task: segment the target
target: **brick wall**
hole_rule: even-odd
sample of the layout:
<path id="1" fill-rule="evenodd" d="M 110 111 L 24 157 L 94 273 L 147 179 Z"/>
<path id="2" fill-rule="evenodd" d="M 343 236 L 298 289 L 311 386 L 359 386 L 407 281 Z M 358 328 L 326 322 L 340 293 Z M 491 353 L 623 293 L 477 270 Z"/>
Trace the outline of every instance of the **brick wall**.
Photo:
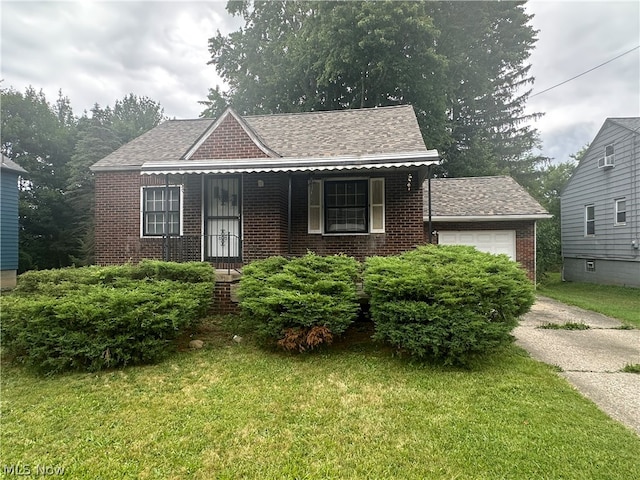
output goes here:
<path id="1" fill-rule="evenodd" d="M 288 180 L 287 174 L 269 173 L 271 174 L 243 174 L 243 259 L 245 263 L 258 259 L 266 258 L 270 256 L 287 254 L 287 230 Z"/>
<path id="2" fill-rule="evenodd" d="M 268 157 L 252 140 L 237 121 L 232 115 L 228 115 L 209 136 L 192 156 L 190 160 L 223 159 L 252 158 L 257 158 Z"/>
<path id="3" fill-rule="evenodd" d="M 141 175 L 139 171 L 129 171 L 127 172 L 98 172 L 95 177 L 96 189 L 96 212 L 95 239 L 96 261 L 97 265 L 123 264 L 129 261 L 136 262 L 146 258 L 162 259 L 162 238 L 140 238 L 140 198 L 141 186 L 165 186 L 165 177 L 161 175 Z M 200 237 L 201 227 L 201 177 L 196 175 L 190 176 L 175 175 L 169 178 L 170 185 L 183 185 L 183 232 L 185 236 L 192 235 Z M 197 252 L 193 252 L 196 258 L 200 258 L 200 242 L 193 242 Z"/>
<path id="4" fill-rule="evenodd" d="M 520 263 L 527 272 L 528 277 L 534 282 L 536 277 L 535 252 L 535 222 L 531 221 L 505 221 L 503 222 L 433 222 L 433 230 L 438 231 L 503 230 L 515 230 L 516 234 L 516 261 Z M 428 243 L 428 235 L 427 222 L 424 225 L 424 243 Z M 434 239 L 434 243 L 437 243 L 437 235 Z"/>
<path id="5" fill-rule="evenodd" d="M 399 173 L 385 173 L 385 211 L 386 225 L 384 234 L 352 235 L 330 235 L 308 234 L 307 203 L 309 175 L 292 175 L 292 255 L 303 255 L 309 250 L 322 255 L 344 253 L 362 260 L 368 256 L 396 254 L 413 248 L 423 243 L 422 198 L 422 190 L 416 180 L 417 174 L 413 172 L 413 183 L 411 191 L 407 189 L 407 172 Z M 287 255 L 288 251 L 287 234 L 288 223 L 287 216 L 288 181 L 286 175 L 275 176 L 271 179 L 257 175 L 245 175 L 245 210 L 244 222 L 245 228 L 245 262 L 277 254 Z M 269 198 L 278 208 L 269 207 L 263 198 Z M 257 179 L 263 179 L 265 187 L 257 188 Z M 362 179 L 361 174 L 351 176 Z M 340 175 L 343 179 L 350 176 Z"/>

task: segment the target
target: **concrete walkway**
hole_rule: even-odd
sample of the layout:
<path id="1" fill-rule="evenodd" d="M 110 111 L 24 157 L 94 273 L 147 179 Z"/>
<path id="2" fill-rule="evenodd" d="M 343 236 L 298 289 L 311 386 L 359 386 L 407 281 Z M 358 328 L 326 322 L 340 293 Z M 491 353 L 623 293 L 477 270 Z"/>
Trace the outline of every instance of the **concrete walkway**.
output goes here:
<path id="1" fill-rule="evenodd" d="M 640 435 L 640 374 L 626 373 L 619 372 L 628 364 L 640 364 L 640 329 L 628 330 L 619 329 L 621 322 L 597 313 L 570 306 L 545 297 L 539 297 L 529 313 L 525 315 L 513 333 L 516 338 L 516 343 L 528 351 L 532 357 L 548 364 L 557 366 L 562 370 L 561 374 L 585 396 L 590 399 L 609 415 L 634 430 Z M 564 330 L 543 329 L 537 328 L 548 323 L 562 324 L 569 323 L 583 323 L 592 327 L 587 330 Z"/>

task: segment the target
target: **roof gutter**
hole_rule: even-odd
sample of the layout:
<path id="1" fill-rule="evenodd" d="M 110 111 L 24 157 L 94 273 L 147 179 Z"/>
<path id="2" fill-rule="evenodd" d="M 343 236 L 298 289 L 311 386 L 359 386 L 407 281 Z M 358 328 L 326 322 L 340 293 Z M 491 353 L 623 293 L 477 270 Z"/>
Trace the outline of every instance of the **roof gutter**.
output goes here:
<path id="1" fill-rule="evenodd" d="M 459 216 L 452 215 L 448 216 L 432 216 L 431 221 L 434 222 L 476 222 L 499 221 L 510 221 L 533 220 L 540 220 L 553 218 L 552 214 L 538 214 L 493 215 Z M 426 216 L 422 219 L 426 222 L 429 219 Z"/>

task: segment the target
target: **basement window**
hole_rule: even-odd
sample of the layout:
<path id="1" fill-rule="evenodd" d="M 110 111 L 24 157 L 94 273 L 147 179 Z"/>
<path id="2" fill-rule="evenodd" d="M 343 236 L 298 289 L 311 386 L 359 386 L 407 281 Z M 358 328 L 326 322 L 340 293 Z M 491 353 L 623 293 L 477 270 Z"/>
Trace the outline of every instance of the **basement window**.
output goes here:
<path id="1" fill-rule="evenodd" d="M 596 270 L 596 264 L 595 260 L 586 260 L 585 263 L 585 268 L 586 272 L 595 272 Z"/>

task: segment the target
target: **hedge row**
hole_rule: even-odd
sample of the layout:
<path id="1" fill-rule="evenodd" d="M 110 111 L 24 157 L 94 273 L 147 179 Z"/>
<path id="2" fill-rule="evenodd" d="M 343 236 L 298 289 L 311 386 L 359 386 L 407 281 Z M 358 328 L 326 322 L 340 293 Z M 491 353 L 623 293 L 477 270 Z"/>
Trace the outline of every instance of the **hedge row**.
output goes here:
<path id="1" fill-rule="evenodd" d="M 86 370 L 93 371 L 105 368 L 153 362 L 163 357 L 168 351 L 167 347 L 176 336 L 203 316 L 208 309 L 212 298 L 214 272 L 210 265 L 199 263 L 178 264 L 155 261 L 144 261 L 139 264 L 114 267 L 90 267 L 28 272 L 20 276 L 17 289 L 2 299 L 2 348 L 29 366 L 46 373 L 52 373 L 68 370 Z"/>
<path id="2" fill-rule="evenodd" d="M 385 341 L 416 357 L 437 359 L 447 364 L 468 362 L 471 358 L 511 341 L 510 331 L 516 326 L 519 317 L 529 309 L 534 299 L 533 287 L 520 267 L 505 256 L 496 256 L 480 252 L 471 247 L 428 245 L 398 256 L 370 258 L 365 262 L 363 275 L 365 292 L 370 296 L 370 311 L 375 327 L 375 338 Z M 340 335 L 357 318 L 359 310 L 356 285 L 361 275 L 361 266 L 353 259 L 345 256 L 323 257 L 310 254 L 304 257 L 291 260 L 278 257 L 252 263 L 244 269 L 239 292 L 243 314 L 263 340 L 287 349 L 308 350 L 321 343 L 330 343 L 334 335 Z"/>

